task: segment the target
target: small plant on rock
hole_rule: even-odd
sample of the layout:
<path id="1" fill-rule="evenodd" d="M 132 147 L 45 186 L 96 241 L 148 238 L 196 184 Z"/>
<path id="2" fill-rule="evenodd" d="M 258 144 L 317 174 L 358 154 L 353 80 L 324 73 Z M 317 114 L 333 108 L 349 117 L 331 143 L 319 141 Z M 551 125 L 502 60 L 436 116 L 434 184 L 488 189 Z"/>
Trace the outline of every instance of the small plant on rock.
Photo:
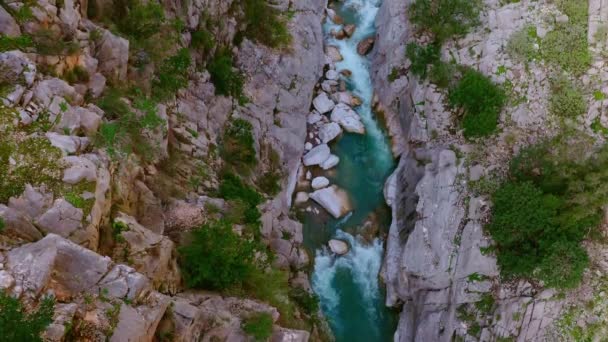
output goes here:
<path id="1" fill-rule="evenodd" d="M 273 321 L 272 316 L 268 313 L 258 313 L 254 314 L 246 319 L 245 320 L 242 325 L 242 329 L 249 335 L 253 337 L 257 341 L 265 341 L 271 336 L 272 332 Z"/>
<path id="2" fill-rule="evenodd" d="M 49 324 L 53 322 L 53 318 L 55 303 L 54 298 L 50 297 L 44 298 L 40 303 L 36 311 L 26 312 L 19 300 L 10 296 L 3 291 L 0 291 L 0 341 L 15 341 L 34 342 L 43 341 L 41 335 L 45 330 Z"/>
<path id="3" fill-rule="evenodd" d="M 467 33 L 479 23 L 479 14 L 481 7 L 481 1 L 477 0 L 417 0 L 409 7 L 409 14 L 411 21 L 421 29 L 429 32 L 433 34 L 436 41 L 440 43 L 455 36 L 460 36 Z"/>

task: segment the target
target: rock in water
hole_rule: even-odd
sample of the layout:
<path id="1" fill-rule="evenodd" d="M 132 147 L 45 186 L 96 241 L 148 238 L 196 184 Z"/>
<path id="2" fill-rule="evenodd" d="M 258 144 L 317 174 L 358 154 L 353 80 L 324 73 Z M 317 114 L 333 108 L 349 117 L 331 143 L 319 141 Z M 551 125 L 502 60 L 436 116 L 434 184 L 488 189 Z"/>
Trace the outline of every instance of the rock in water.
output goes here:
<path id="1" fill-rule="evenodd" d="M 332 168 L 336 166 L 339 162 L 339 160 L 340 160 L 338 156 L 331 154 L 325 161 L 318 165 L 324 170 L 327 170 Z"/>
<path id="2" fill-rule="evenodd" d="M 315 108 L 319 113 L 324 114 L 332 110 L 335 106 L 334 102 L 331 100 L 325 92 L 323 92 L 317 96 L 313 101 L 313 104 Z"/>
<path id="3" fill-rule="evenodd" d="M 343 60 L 343 57 L 340 52 L 339 48 L 338 48 L 335 46 L 328 46 L 325 48 L 325 52 L 327 56 L 333 62 L 338 62 Z"/>
<path id="4" fill-rule="evenodd" d="M 331 251 L 336 254 L 340 255 L 344 255 L 348 253 L 349 251 L 349 247 L 347 243 L 341 240 L 335 239 L 333 239 L 328 242 L 328 245 Z"/>
<path id="5" fill-rule="evenodd" d="M 325 177 L 320 176 L 322 177 L 317 177 L 312 180 L 312 184 L 311 185 L 314 190 L 316 190 L 327 187 L 330 183 L 329 180 Z"/>
<path id="6" fill-rule="evenodd" d="M 361 55 L 365 56 L 366 55 L 372 50 L 375 40 L 373 37 L 368 37 L 359 42 L 357 46 L 357 52 Z"/>
<path id="7" fill-rule="evenodd" d="M 296 195 L 296 197 L 294 203 L 297 205 L 301 205 L 308 201 L 309 199 L 309 195 L 305 192 L 298 192 Z"/>
<path id="8" fill-rule="evenodd" d="M 333 217 L 338 218 L 342 217 L 352 210 L 352 206 L 349 198 L 347 192 L 335 185 L 333 185 L 330 187 L 321 189 L 314 192 L 309 196 L 319 204 L 330 213 Z"/>
<path id="9" fill-rule="evenodd" d="M 351 37 L 354 33 L 356 29 L 356 26 L 352 24 L 349 24 L 344 26 L 343 30 L 348 37 Z"/>
<path id="10" fill-rule="evenodd" d="M 330 150 L 327 144 L 322 144 L 315 147 L 308 152 L 303 158 L 303 162 L 305 166 L 319 165 L 329 158 L 330 154 Z"/>
<path id="11" fill-rule="evenodd" d="M 343 103 L 338 103 L 340 104 L 336 105 L 331 114 L 331 120 L 338 123 L 348 132 L 361 134 L 365 134 L 365 128 L 361 121 L 359 115 L 351 108 L 347 105 Z"/>
<path id="12" fill-rule="evenodd" d="M 320 138 L 322 143 L 326 144 L 333 140 L 341 134 L 342 132 L 340 125 L 334 122 L 333 122 L 322 125 L 319 129 L 319 134 L 318 132 L 319 138 Z"/>

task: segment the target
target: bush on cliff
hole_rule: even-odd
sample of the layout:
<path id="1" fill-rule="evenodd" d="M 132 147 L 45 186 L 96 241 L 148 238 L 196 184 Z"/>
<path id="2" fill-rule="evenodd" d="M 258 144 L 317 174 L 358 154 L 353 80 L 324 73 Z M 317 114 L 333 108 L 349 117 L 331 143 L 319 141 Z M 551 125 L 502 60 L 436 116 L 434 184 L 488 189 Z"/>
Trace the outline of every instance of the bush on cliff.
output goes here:
<path id="1" fill-rule="evenodd" d="M 506 96 L 503 90 L 498 86 L 492 82 L 490 78 L 475 70 L 471 69 L 466 69 L 463 73 L 462 77 L 458 82 L 449 92 L 449 102 L 451 106 L 462 110 L 462 126 L 464 130 L 464 136 L 468 138 L 482 137 L 492 134 L 496 129 L 500 113 L 506 100 Z"/>
<path id="2" fill-rule="evenodd" d="M 263 312 L 260 313 L 256 313 L 245 319 L 242 325 L 243 331 L 252 337 L 257 341 L 265 341 L 272 335 L 273 319 L 269 313 Z"/>
<path id="3" fill-rule="evenodd" d="M 149 38 L 159 32 L 164 21 L 164 14 L 162 6 L 158 3 L 154 1 L 144 2 L 137 0 L 114 0 L 113 2 L 111 19 L 115 22 L 120 32 L 136 40 L 143 40 Z"/>
<path id="4" fill-rule="evenodd" d="M 253 167 L 257 164 L 256 153 L 254 146 L 255 141 L 253 135 L 253 127 L 250 122 L 243 119 L 238 118 L 228 122 L 223 134 L 220 152 L 221 156 L 226 163 L 242 173 L 249 173 L 252 167 Z"/>
<path id="5" fill-rule="evenodd" d="M 157 71 L 156 76 L 153 82 L 152 92 L 154 97 L 160 101 L 163 101 L 168 99 L 175 95 L 178 90 L 187 86 L 188 84 L 188 70 L 191 64 L 190 53 L 187 48 L 182 48 L 173 56 L 169 57 L 163 61 Z"/>
<path id="6" fill-rule="evenodd" d="M 561 288 L 573 288 L 579 284 L 588 262 L 588 257 L 581 245 L 582 240 L 596 237 L 608 196 L 608 148 L 604 147 L 588 158 L 590 145 L 572 138 L 561 138 L 543 143 L 524 150 L 512 161 L 510 178 L 496 192 L 493 197 L 493 219 L 487 227 L 495 242 L 498 262 L 505 277 L 522 277 L 544 281 L 547 286 Z"/>
<path id="7" fill-rule="evenodd" d="M 247 102 L 243 95 L 243 75 L 233 66 L 233 57 L 231 53 L 228 49 L 221 49 L 207 65 L 207 69 L 211 75 L 211 80 L 215 87 L 215 93 L 219 95 L 232 96 L 240 102 L 242 103 Z"/>
<path id="8" fill-rule="evenodd" d="M 43 333 L 48 325 L 53 322 L 53 318 L 55 302 L 52 297 L 48 297 L 42 300 L 37 309 L 37 310 L 27 313 L 20 302 L 3 291 L 0 291 L 0 341 L 15 341 L 32 342 L 43 341 L 40 335 Z"/>
<path id="9" fill-rule="evenodd" d="M 551 95 L 549 101 L 549 111 L 554 115 L 561 117 L 575 118 L 587 112 L 587 104 L 582 92 L 574 83 L 564 76 L 562 76 L 551 79 Z"/>
<path id="10" fill-rule="evenodd" d="M 256 254 L 259 249 L 258 244 L 250 240 L 243 238 L 234 232 L 230 221 L 220 220 L 206 224 L 192 232 L 190 242 L 179 249 L 182 273 L 187 287 L 220 290 L 243 283 L 257 269 Z"/>
<path id="11" fill-rule="evenodd" d="M 243 10 L 245 14 L 245 19 L 247 26 L 244 35 L 252 40 L 274 48 L 287 46 L 291 41 L 291 36 L 287 27 L 285 19 L 281 15 L 279 11 L 273 7 L 265 0 L 245 0 L 243 3 Z"/>
<path id="12" fill-rule="evenodd" d="M 430 32 L 434 37 L 436 42 L 440 43 L 455 36 L 460 36 L 470 32 L 468 31 L 479 23 L 479 14 L 481 7 L 481 1 L 477 0 L 417 0 L 409 7 L 409 16 L 412 22 L 422 30 Z"/>

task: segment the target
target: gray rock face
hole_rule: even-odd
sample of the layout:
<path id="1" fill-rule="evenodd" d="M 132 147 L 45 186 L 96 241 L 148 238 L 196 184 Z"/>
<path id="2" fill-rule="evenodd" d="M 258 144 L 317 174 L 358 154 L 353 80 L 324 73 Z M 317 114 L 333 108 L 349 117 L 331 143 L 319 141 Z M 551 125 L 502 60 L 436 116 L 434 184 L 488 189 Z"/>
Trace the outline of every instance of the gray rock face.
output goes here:
<path id="1" fill-rule="evenodd" d="M 319 113 L 324 114 L 330 111 L 334 108 L 335 104 L 334 103 L 325 92 L 323 92 L 313 99 L 313 104 L 315 108 Z"/>
<path id="2" fill-rule="evenodd" d="M 95 56 L 99 62 L 99 70 L 107 79 L 119 82 L 127 77 L 127 72 L 129 53 L 129 41 L 113 34 L 109 31 L 100 28 L 96 28 L 102 30 L 103 33 L 99 47 Z"/>
<path id="3" fill-rule="evenodd" d="M 83 213 L 82 209 L 75 207 L 64 199 L 59 199 L 55 201 L 53 206 L 36 220 L 35 224 L 46 233 L 53 233 L 61 236 L 67 238 L 78 229 L 82 228 Z"/>
<path id="4" fill-rule="evenodd" d="M 322 144 L 315 147 L 308 152 L 303 158 L 303 165 L 308 166 L 318 165 L 322 163 L 328 159 L 330 155 L 330 150 L 327 144 Z"/>
<path id="5" fill-rule="evenodd" d="M 3 233 L 11 236 L 15 236 L 29 242 L 37 241 L 42 238 L 42 234 L 35 227 L 26 215 L 21 212 L 3 205 L 0 205 L 0 216 L 3 220 L 5 225 Z"/>
<path id="6" fill-rule="evenodd" d="M 0 10 L 0 33 L 10 37 L 16 37 L 21 35 L 21 31 L 17 23 L 7 11 L 2 7 Z"/>
<path id="7" fill-rule="evenodd" d="M 339 124 L 348 132 L 361 134 L 365 134 L 365 127 L 362 122 L 358 114 L 351 108 L 347 105 L 343 103 L 338 103 L 340 104 L 336 105 L 331 114 L 331 120 Z"/>
<path id="8" fill-rule="evenodd" d="M 333 122 L 322 125 L 319 129 L 318 135 L 324 145 L 330 142 L 339 136 L 342 132 L 340 125 L 334 122 Z"/>

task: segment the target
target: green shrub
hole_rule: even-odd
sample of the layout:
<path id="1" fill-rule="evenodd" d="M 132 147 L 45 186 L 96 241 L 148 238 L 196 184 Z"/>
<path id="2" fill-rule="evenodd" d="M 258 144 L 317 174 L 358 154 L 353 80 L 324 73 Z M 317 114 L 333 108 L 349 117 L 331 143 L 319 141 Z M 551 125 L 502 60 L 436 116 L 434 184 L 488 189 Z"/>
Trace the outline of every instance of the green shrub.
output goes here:
<path id="1" fill-rule="evenodd" d="M 33 46 L 33 42 L 31 37 L 23 35 L 16 37 L 9 37 L 4 35 L 0 35 L 0 52 L 3 52 L 13 50 L 25 50 L 28 48 Z"/>
<path id="2" fill-rule="evenodd" d="M 17 341 L 30 342 L 43 341 L 40 335 L 43 333 L 48 325 L 53 322 L 53 317 L 55 304 L 55 300 L 51 297 L 43 299 L 37 309 L 31 313 L 26 313 L 19 300 L 14 298 L 0 290 L 0 341 Z"/>
<path id="3" fill-rule="evenodd" d="M 101 148 L 105 148 L 109 155 L 113 158 L 124 157 L 134 153 L 146 160 L 153 160 L 157 147 L 152 145 L 146 132 L 157 130 L 166 122 L 156 114 L 156 103 L 152 100 L 139 95 L 133 99 L 133 107 L 139 111 L 139 115 L 129 107 L 129 106 L 123 99 L 123 93 L 119 90 L 115 88 L 109 88 L 97 103 L 100 108 L 104 110 L 110 122 L 104 122 L 101 126 L 94 140 L 95 144 Z"/>
<path id="4" fill-rule="evenodd" d="M 269 171 L 262 174 L 257 180 L 257 184 L 261 191 L 271 196 L 278 194 L 281 190 L 280 182 L 281 178 L 281 173 L 275 170 Z"/>
<path id="5" fill-rule="evenodd" d="M 64 72 L 63 77 L 64 80 L 71 84 L 78 83 L 84 83 L 89 81 L 89 75 L 87 70 L 83 67 L 79 65 L 77 65 L 72 68 Z"/>
<path id="6" fill-rule="evenodd" d="M 290 298 L 292 298 L 305 313 L 309 315 L 316 315 L 319 309 L 319 299 L 317 295 L 313 293 L 309 293 L 309 292 L 301 288 L 292 288 L 289 293 Z"/>
<path id="7" fill-rule="evenodd" d="M 536 27 L 530 25 L 512 34 L 507 44 L 507 52 L 511 58 L 521 61 L 531 61 L 537 58 L 539 54 L 539 50 L 534 46 L 539 42 L 537 34 Z"/>
<path id="8" fill-rule="evenodd" d="M 562 288 L 572 288 L 579 284 L 588 262 L 588 257 L 580 242 L 586 238 L 596 238 L 599 234 L 598 227 L 603 217 L 603 212 L 608 196 L 608 170 L 608 148 L 604 147 L 598 151 L 590 153 L 590 143 L 586 140 L 569 137 L 559 137 L 524 150 L 512 161 L 510 170 L 511 178 L 500 187 L 493 197 L 493 220 L 487 227 L 496 244 L 497 258 L 503 275 L 507 277 L 522 277 L 543 280 L 547 286 Z"/>
<path id="9" fill-rule="evenodd" d="M 213 35 L 207 30 L 203 29 L 199 29 L 191 34 L 191 43 L 192 47 L 197 49 L 201 49 L 205 52 L 209 52 L 215 46 L 215 41 Z"/>
<path id="10" fill-rule="evenodd" d="M 549 111 L 554 115 L 561 117 L 565 117 L 574 118 L 587 112 L 587 104 L 581 91 L 566 77 L 561 76 L 551 80 L 551 96 L 549 100 Z"/>
<path id="11" fill-rule="evenodd" d="M 486 136 L 491 134 L 496 130 L 498 118 L 506 99 L 504 91 L 487 77 L 481 73 L 471 69 L 467 69 L 455 87 L 452 88 L 449 93 L 449 102 L 451 106 L 462 109 L 463 113 L 462 125 L 465 137 L 469 138 Z"/>
<path id="12" fill-rule="evenodd" d="M 233 64 L 233 58 L 231 52 L 227 49 L 223 49 L 218 51 L 212 60 L 208 63 L 207 68 L 210 74 L 213 83 L 215 87 L 215 93 L 221 95 L 232 96 L 242 102 L 243 94 L 243 76 L 236 69 Z"/>
<path id="13" fill-rule="evenodd" d="M 0 219 L 0 232 L 1 234 L 4 230 L 6 226 L 4 219 L 1 216 Z"/>
<path id="14" fill-rule="evenodd" d="M 445 63 L 440 61 L 432 66 L 429 72 L 429 80 L 434 84 L 441 88 L 449 88 L 452 84 L 454 80 L 454 77 L 457 71 L 458 67 L 457 65 L 450 63 Z"/>
<path id="15" fill-rule="evenodd" d="M 587 33 L 587 28 L 580 25 L 563 25 L 548 33 L 542 42 L 541 47 L 541 56 L 548 62 L 561 67 L 564 70 L 571 72 L 576 75 L 581 75 L 588 69 L 591 63 L 591 55 L 588 48 Z"/>
<path id="16" fill-rule="evenodd" d="M 440 43 L 455 36 L 460 36 L 470 32 L 468 31 L 479 23 L 479 14 L 481 7 L 481 1 L 477 0 L 416 0 L 410 7 L 408 11 L 411 21 L 421 29 L 429 32 L 433 34 L 436 41 Z"/>
<path id="17" fill-rule="evenodd" d="M 242 327 L 243 331 L 254 338 L 257 341 L 265 341 L 272 335 L 273 320 L 272 316 L 268 313 L 264 312 L 262 313 L 256 313 L 249 317 L 243 322 Z"/>
<path id="18" fill-rule="evenodd" d="M 173 97 L 178 90 L 187 86 L 188 84 L 188 72 L 191 62 L 189 50 L 185 48 L 183 48 L 178 51 L 176 55 L 170 57 L 164 60 L 160 66 L 153 81 L 153 86 L 152 88 L 153 96 L 160 101 L 168 100 L 169 98 Z"/>
<path id="19" fill-rule="evenodd" d="M 440 60 L 440 46 L 435 44 L 421 46 L 415 43 L 408 43 L 406 47 L 406 56 L 411 62 L 410 70 L 414 75 L 418 76 L 422 79 L 425 79 L 427 76 L 427 72 L 429 65 L 437 64 Z"/>
<path id="20" fill-rule="evenodd" d="M 273 48 L 286 46 L 290 44 L 292 37 L 287 27 L 285 19 L 280 15 L 279 11 L 270 5 L 264 0 L 244 0 L 242 4 L 245 15 L 245 20 L 247 27 L 244 34 L 247 38 Z"/>
<path id="21" fill-rule="evenodd" d="M 77 40 L 74 40 L 70 37 L 59 36 L 53 31 L 49 29 L 40 29 L 32 35 L 33 44 L 37 53 L 43 55 L 74 55 L 80 51 L 80 46 Z"/>
<path id="22" fill-rule="evenodd" d="M 229 172 L 227 172 L 222 175 L 222 180 L 219 189 L 219 193 L 220 197 L 230 200 L 241 200 L 252 206 L 256 206 L 261 203 L 262 197 L 254 188 L 243 183 L 239 176 Z"/>
<path id="23" fill-rule="evenodd" d="M 164 14 L 162 6 L 158 3 L 152 1 L 144 3 L 138 0 L 115 0 L 114 2 L 112 18 L 121 32 L 132 39 L 139 40 L 144 40 L 159 32 L 164 21 Z"/>
<path id="24" fill-rule="evenodd" d="M 220 154 L 224 161 L 238 170 L 247 174 L 257 163 L 256 152 L 254 146 L 255 141 L 252 133 L 253 127 L 249 122 L 243 119 L 238 118 L 228 122 L 223 134 Z"/>
<path id="25" fill-rule="evenodd" d="M 233 230 L 230 223 L 221 220 L 209 223 L 193 231 L 189 243 L 179 249 L 180 255 L 181 267 L 187 287 L 220 290 L 232 286 L 240 284 L 256 270 L 256 255 L 258 245 L 237 235 Z"/>

